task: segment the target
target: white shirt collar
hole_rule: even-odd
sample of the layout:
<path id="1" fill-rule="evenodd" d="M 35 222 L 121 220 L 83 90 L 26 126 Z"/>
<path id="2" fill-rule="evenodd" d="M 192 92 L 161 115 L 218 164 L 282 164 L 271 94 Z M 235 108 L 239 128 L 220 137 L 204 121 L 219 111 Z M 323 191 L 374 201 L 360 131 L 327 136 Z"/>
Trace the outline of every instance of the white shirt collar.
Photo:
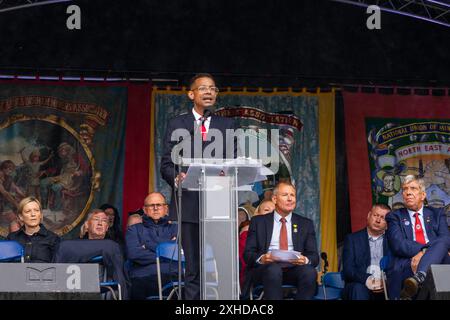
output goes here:
<path id="1" fill-rule="evenodd" d="M 283 217 L 276 211 L 274 211 L 274 219 L 276 222 L 280 222 L 280 219 Z M 292 216 L 292 212 L 288 214 L 285 218 L 287 223 L 290 223 Z"/>
<path id="2" fill-rule="evenodd" d="M 192 111 L 196 121 L 198 122 L 202 116 L 203 115 L 201 115 L 193 108 L 192 107 Z M 211 117 L 210 115 L 206 120 L 205 122 L 209 122 Z"/>
<path id="3" fill-rule="evenodd" d="M 414 211 L 407 209 L 408 212 L 411 218 L 411 219 L 415 218 L 415 213 L 417 212 L 419 213 L 419 217 L 423 217 L 423 207 L 424 209 L 423 204 L 422 206 L 418 211 Z"/>

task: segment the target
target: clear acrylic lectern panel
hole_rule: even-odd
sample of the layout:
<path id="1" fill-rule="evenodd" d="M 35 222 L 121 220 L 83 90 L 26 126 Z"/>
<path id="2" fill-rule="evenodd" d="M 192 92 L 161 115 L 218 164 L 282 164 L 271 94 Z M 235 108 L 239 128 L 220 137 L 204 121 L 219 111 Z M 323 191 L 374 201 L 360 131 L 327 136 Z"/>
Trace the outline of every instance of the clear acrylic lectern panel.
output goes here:
<path id="1" fill-rule="evenodd" d="M 248 184 L 265 179 L 268 172 L 259 160 L 245 159 L 183 159 L 183 165 L 189 166 L 186 177 L 182 184 L 184 189 L 199 190 L 200 200 L 200 256 L 201 300 L 239 300 L 239 267 L 238 244 L 238 229 L 237 220 L 238 210 L 238 186 Z"/>

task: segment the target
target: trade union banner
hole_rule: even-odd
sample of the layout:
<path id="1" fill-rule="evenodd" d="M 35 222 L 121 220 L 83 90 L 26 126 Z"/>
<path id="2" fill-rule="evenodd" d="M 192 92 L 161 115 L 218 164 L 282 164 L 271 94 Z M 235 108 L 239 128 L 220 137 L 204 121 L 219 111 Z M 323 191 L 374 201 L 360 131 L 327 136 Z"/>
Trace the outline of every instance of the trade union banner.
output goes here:
<path id="1" fill-rule="evenodd" d="M 127 103 L 127 87 L 108 87 L 57 85 L 1 83 L 0 89 L 0 235 L 7 236 L 9 223 L 17 219 L 18 202 L 25 197 L 32 196 L 38 199 L 42 205 L 44 226 L 62 236 L 69 237 L 78 237 L 77 231 L 88 211 L 92 208 L 99 207 L 102 203 L 109 202 L 119 208 L 122 208 L 122 187 L 124 160 L 124 144 Z"/>
<path id="2" fill-rule="evenodd" d="M 380 202 L 388 204 L 395 209 L 403 206 L 401 187 L 402 178 L 411 173 L 425 179 L 428 205 L 448 208 L 450 203 L 450 97 L 445 95 L 438 96 L 410 94 L 410 95 L 344 92 L 346 148 L 347 156 L 352 230 L 356 231 L 366 226 L 367 213 L 373 203 Z"/>
<path id="3" fill-rule="evenodd" d="M 417 119 L 402 119 L 366 118 L 366 124 L 370 166 L 372 197 L 374 201 L 389 204 L 394 210 L 403 207 L 403 202 L 401 190 L 401 178 L 411 174 L 421 177 L 425 180 L 428 205 L 436 207 L 450 207 L 450 121 L 438 120 L 434 121 Z"/>

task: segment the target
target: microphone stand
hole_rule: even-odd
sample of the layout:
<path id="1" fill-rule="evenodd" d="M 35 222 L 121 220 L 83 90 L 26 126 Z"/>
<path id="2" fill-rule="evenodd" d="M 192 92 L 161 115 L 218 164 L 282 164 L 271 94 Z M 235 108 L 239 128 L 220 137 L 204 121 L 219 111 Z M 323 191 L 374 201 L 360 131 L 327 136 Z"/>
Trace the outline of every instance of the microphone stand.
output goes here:
<path id="1" fill-rule="evenodd" d="M 177 230 L 178 238 L 177 236 L 178 250 L 178 300 L 182 300 L 182 276 L 183 272 L 182 263 L 182 182 L 179 178 L 177 189 L 177 198 L 178 204 L 177 211 L 178 225 Z M 180 157 L 178 163 L 179 161 L 178 168 L 178 177 L 181 177 L 183 163 L 183 159 L 184 158 Z M 196 129 L 193 134 L 192 131 L 189 135 L 194 136 Z M 180 143 L 184 143 L 184 140 Z"/>
<path id="2" fill-rule="evenodd" d="M 182 192 L 181 179 L 179 179 L 178 182 L 177 194 L 178 198 L 178 214 L 177 212 L 178 220 L 178 240 L 177 238 L 178 246 L 178 300 L 182 300 L 182 293 L 181 289 L 182 279 L 182 230 L 181 226 L 182 222 Z M 178 177 L 180 177 L 182 172 L 182 166 L 180 163 L 178 166 Z"/>
<path id="3" fill-rule="evenodd" d="M 182 182 L 180 178 L 178 181 L 178 186 L 174 186 L 177 188 L 177 217 L 178 221 L 177 232 L 177 240 L 178 268 L 178 300 L 182 300 L 182 277 L 183 273 L 182 262 L 182 186 Z M 180 177 L 182 172 L 182 157 L 181 158 L 178 153 L 178 177 Z M 179 147 L 179 144 L 173 147 L 175 148 Z M 184 141 L 185 136 L 182 140 Z M 179 142 L 182 143 L 184 142 Z"/>

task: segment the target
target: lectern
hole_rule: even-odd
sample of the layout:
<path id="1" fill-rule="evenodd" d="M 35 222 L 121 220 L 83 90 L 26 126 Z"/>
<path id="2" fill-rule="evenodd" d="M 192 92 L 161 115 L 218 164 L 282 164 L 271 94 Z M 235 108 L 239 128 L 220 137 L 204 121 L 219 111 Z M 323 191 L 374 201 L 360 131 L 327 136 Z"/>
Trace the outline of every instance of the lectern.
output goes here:
<path id="1" fill-rule="evenodd" d="M 201 278 L 200 282 L 201 300 L 239 300 L 239 270 L 237 213 L 238 215 L 238 191 L 240 186 L 267 179 L 266 175 L 272 174 L 271 170 L 263 166 L 260 159 L 236 159 L 182 159 L 182 165 L 189 167 L 185 178 L 182 183 L 182 188 L 199 191 L 200 235 L 200 272 Z"/>

